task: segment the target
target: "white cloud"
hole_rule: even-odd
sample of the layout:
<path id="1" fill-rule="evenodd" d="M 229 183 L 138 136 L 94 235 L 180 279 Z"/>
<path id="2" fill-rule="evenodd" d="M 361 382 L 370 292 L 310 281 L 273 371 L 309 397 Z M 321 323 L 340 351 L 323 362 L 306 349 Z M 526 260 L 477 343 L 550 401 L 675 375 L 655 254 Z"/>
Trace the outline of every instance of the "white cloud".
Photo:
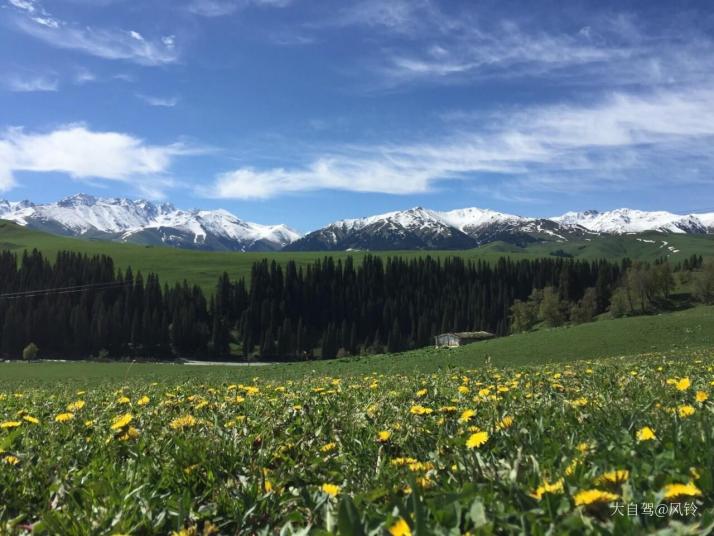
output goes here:
<path id="1" fill-rule="evenodd" d="M 18 29 L 55 47 L 82 51 L 88 54 L 106 59 L 123 60 L 150 66 L 172 63 L 179 59 L 174 36 L 163 36 L 157 39 L 148 39 L 135 30 L 112 29 L 83 26 L 56 18 L 46 11 L 37 1 L 23 0 L 12 0 L 11 4 L 17 8 L 19 16 L 15 20 Z"/>
<path id="2" fill-rule="evenodd" d="M 479 174 L 501 174 L 505 184 L 517 185 L 522 196 L 526 190 L 563 191 L 589 187 L 605 178 L 612 183 L 625 183 L 646 171 L 651 186 L 659 181 L 680 181 L 701 180 L 701 174 L 689 173 L 682 162 L 705 164 L 710 169 L 714 162 L 711 145 L 714 140 L 714 90 L 701 90 L 660 92 L 645 96 L 618 94 L 590 106 L 540 106 L 491 117 L 487 123 L 465 128 L 460 134 L 442 143 L 430 142 L 343 148 L 319 155 L 303 167 L 260 170 L 243 168 L 219 175 L 210 188 L 201 190 L 200 194 L 221 198 L 268 198 L 287 193 L 325 189 L 396 194 L 410 194 L 428 191 L 443 180 L 469 180 L 478 185 Z"/>
<path id="3" fill-rule="evenodd" d="M 189 149 L 180 144 L 157 146 L 147 144 L 142 140 L 125 133 L 92 131 L 80 123 L 65 126 L 48 133 L 29 133 L 17 128 L 10 129 L 0 135 L 0 190 L 7 190 L 16 185 L 15 173 L 24 171 L 35 172 L 55 172 L 64 173 L 77 180 L 87 180 L 100 179 L 132 183 L 150 189 L 167 182 L 166 174 L 175 156 L 191 153 Z"/>
<path id="4" fill-rule="evenodd" d="M 177 97 L 161 97 L 151 96 L 143 94 L 138 93 L 135 95 L 146 103 L 152 106 L 159 107 L 173 107 L 178 104 L 180 99 Z"/>
<path id="5" fill-rule="evenodd" d="M 285 7 L 292 3 L 292 0 L 193 0 L 185 7 L 188 11 L 194 14 L 206 17 L 216 17 L 229 15 L 243 8 L 251 6 L 280 8 Z"/>
<path id="6" fill-rule="evenodd" d="M 9 0 L 9 4 L 14 6 L 19 9 L 26 11 L 33 14 L 36 10 L 35 3 L 33 0 Z"/>
<path id="7" fill-rule="evenodd" d="M 59 86 L 57 78 L 39 75 L 25 76 L 15 75 L 7 78 L 6 82 L 6 86 L 10 91 L 17 92 L 50 92 L 57 91 Z"/>
<path id="8" fill-rule="evenodd" d="M 75 84 L 81 85 L 92 82 L 96 81 L 97 79 L 96 75 L 92 72 L 85 68 L 80 68 L 75 72 L 74 80 Z"/>
<path id="9" fill-rule="evenodd" d="M 661 24 L 653 31 L 633 15 L 615 14 L 609 11 L 588 10 L 586 26 L 572 12 L 564 14 L 558 29 L 544 30 L 539 17 L 521 16 L 517 12 L 474 3 L 443 3 L 426 0 L 362 0 L 348 3 L 332 17 L 315 27 L 368 27 L 370 38 L 362 64 L 371 76 L 367 79 L 363 68 L 358 72 L 363 85 L 372 90 L 392 89 L 415 84 L 435 84 L 460 83 L 505 78 L 544 78 L 552 84 L 577 84 L 593 87 L 622 87 L 633 84 L 651 85 L 699 82 L 708 79 L 714 70 L 714 41 L 709 33 L 698 32 L 696 24 L 687 24 L 684 15 Z"/>

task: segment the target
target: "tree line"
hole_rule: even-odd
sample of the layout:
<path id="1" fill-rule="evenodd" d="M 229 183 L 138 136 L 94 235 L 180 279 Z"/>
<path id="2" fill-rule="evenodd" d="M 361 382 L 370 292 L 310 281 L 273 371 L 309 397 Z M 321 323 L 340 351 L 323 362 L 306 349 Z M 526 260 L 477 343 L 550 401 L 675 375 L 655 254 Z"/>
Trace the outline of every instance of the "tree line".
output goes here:
<path id="1" fill-rule="evenodd" d="M 69 358 L 101 357 L 114 358 L 129 356 L 168 359 L 178 355 L 209 355 L 214 353 L 211 344 L 213 335 L 210 308 L 200 288 L 186 284 L 161 287 L 157 275 L 149 274 L 145 277 L 128 269 L 124 272 L 115 269 L 112 259 L 107 256 L 88 256 L 66 251 L 59 252 L 54 263 L 35 250 L 18 255 L 7 251 L 0 252 L 0 351 L 5 357 L 16 358 L 23 354 L 32 356 Z"/>
<path id="2" fill-rule="evenodd" d="M 458 257 L 439 259 L 428 256 L 410 259 L 368 256 L 358 265 L 349 257 L 342 261 L 327 257 L 303 268 L 290 261 L 283 266 L 266 260 L 253 264 L 249 286 L 242 280 L 233 282 L 225 275 L 218 284 L 214 309 L 227 325 L 234 326 L 244 355 L 265 358 L 327 358 L 364 353 L 395 352 L 430 345 L 436 334 L 452 331 L 486 330 L 501 335 L 508 333 L 511 320 L 511 307 L 516 300 L 526 300 L 535 288 L 554 288 L 560 300 L 576 302 L 583 299 L 587 289 L 593 288 L 596 314 L 607 308 L 612 290 L 620 279 L 624 265 L 605 261 L 587 261 L 559 258 L 516 261 L 504 258 L 492 263 L 481 261 L 467 261 Z"/>
<path id="3" fill-rule="evenodd" d="M 88 256 L 72 252 L 59 252 L 53 263 L 36 250 L 19 255 L 6 251 L 0 253 L 0 353 L 7 358 L 32 357 L 84 358 L 89 357 L 170 359 L 181 356 L 207 358 L 313 359 L 367 353 L 396 352 L 431 344 L 436 333 L 483 330 L 501 335 L 530 329 L 540 322 L 554 326 L 569 322 L 586 322 L 607 311 L 616 316 L 649 312 L 668 299 L 678 275 L 680 283 L 686 279 L 703 302 L 714 302 L 714 266 L 695 257 L 671 268 L 669 262 L 589 261 L 561 257 L 527 260 L 467 261 L 459 257 L 385 258 L 367 255 L 357 264 L 350 256 L 342 261 L 327 257 L 301 267 L 291 260 L 283 265 L 265 260 L 253 264 L 250 278 L 233 280 L 225 273 L 220 276 L 214 293 L 207 298 L 199 287 L 186 283 L 162 286 L 157 275 L 116 269 L 110 256 Z"/>

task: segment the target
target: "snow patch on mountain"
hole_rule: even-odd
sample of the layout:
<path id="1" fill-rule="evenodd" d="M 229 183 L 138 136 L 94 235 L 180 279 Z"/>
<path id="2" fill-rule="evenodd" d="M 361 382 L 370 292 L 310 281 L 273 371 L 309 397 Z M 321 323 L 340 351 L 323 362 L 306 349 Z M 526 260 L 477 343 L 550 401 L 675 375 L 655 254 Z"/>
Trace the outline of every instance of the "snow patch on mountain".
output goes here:
<path id="1" fill-rule="evenodd" d="M 711 217 L 711 222 L 714 223 L 714 215 L 679 215 L 664 211 L 644 211 L 624 208 L 602 212 L 594 210 L 579 212 L 568 212 L 551 220 L 570 226 L 578 225 L 591 231 L 610 234 L 638 233 L 648 231 L 656 231 L 676 233 L 704 233 L 710 225 L 704 224 L 700 216 Z"/>
<path id="2" fill-rule="evenodd" d="M 124 198 L 100 198 L 78 193 L 51 204 L 34 204 L 28 201 L 14 202 L 0 200 L 0 218 L 13 221 L 21 225 L 45 229 L 49 227 L 59 232 L 73 236 L 100 235 L 116 235 L 120 241 L 129 241 L 141 234 L 156 232 L 163 243 L 188 246 L 184 243 L 186 237 L 198 247 L 212 241 L 221 241 L 226 249 L 246 250 L 257 244 L 263 249 L 278 249 L 300 238 L 300 234 L 285 225 L 265 225 L 244 221 L 225 210 L 179 210 L 169 203 L 156 204 L 146 200 L 132 200 Z"/>

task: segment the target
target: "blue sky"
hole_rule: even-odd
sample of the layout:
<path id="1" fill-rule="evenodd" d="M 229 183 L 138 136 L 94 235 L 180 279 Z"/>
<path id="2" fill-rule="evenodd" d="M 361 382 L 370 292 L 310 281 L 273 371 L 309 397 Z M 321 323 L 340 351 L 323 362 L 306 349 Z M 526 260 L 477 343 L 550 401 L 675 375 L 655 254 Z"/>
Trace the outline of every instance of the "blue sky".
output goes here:
<path id="1" fill-rule="evenodd" d="M 543 217 L 571 210 L 629 207 L 680 212 L 714 211 L 714 11 L 710 2 L 622 2 L 358 0 L 352 2 L 281 0 L 0 0 L 0 189 L 4 198 L 48 202 L 73 193 L 165 199 L 182 208 L 225 208 L 246 219 L 262 223 L 287 223 L 304 232 L 332 221 L 421 205 L 440 210 L 474 206 Z"/>

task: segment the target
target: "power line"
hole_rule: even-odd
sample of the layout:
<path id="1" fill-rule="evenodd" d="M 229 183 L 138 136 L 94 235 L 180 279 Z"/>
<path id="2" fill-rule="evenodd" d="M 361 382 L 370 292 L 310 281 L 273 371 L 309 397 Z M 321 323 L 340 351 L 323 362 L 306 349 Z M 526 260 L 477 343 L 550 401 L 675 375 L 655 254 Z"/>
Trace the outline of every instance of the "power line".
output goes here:
<path id="1" fill-rule="evenodd" d="M 133 284 L 132 282 L 116 281 L 112 282 L 90 284 L 78 285 L 66 287 L 58 287 L 46 289 L 40 289 L 12 292 L 0 294 L 0 299 L 14 299 L 47 295 L 52 294 L 56 295 L 83 292 L 87 290 L 105 290 L 115 288 L 120 288 L 124 286 L 129 286 Z"/>

